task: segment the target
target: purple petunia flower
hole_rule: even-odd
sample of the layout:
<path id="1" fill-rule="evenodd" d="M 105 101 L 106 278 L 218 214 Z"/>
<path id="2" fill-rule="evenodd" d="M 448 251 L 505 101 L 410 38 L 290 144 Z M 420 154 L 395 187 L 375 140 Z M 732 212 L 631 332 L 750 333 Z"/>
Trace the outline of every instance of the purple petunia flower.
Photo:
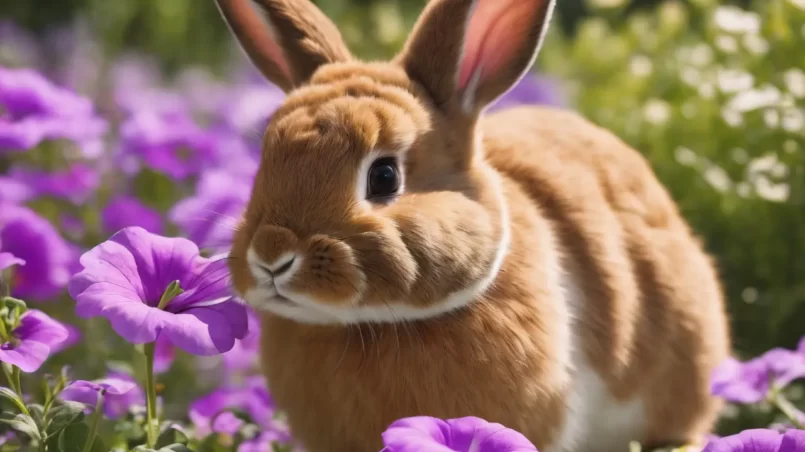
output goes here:
<path id="1" fill-rule="evenodd" d="M 0 251 L 8 252 L 25 261 L 26 265 L 15 269 L 12 287 L 13 293 L 16 297 L 40 301 L 47 300 L 59 294 L 69 280 L 71 263 L 76 258 L 72 247 L 60 236 L 58 232 L 49 222 L 27 207 L 7 203 L 0 206 Z"/>
<path id="2" fill-rule="evenodd" d="M 0 203 L 23 203 L 33 198 L 34 194 L 32 189 L 22 182 L 14 180 L 6 176 L 0 176 Z"/>
<path id="3" fill-rule="evenodd" d="M 756 403 L 766 398 L 770 389 L 774 387 L 781 388 L 794 380 L 805 377 L 805 355 L 794 351 L 780 348 L 775 348 L 756 358 L 745 362 L 740 362 L 731 357 L 714 370 L 711 380 L 711 393 L 732 402 L 741 403 Z"/>
<path id="4" fill-rule="evenodd" d="M 150 110 L 136 112 L 121 127 L 121 146 L 124 158 L 135 158 L 149 167 L 174 179 L 181 180 L 197 174 L 205 168 L 212 166 L 217 162 L 217 143 L 214 136 L 203 130 L 187 115 L 181 112 L 159 112 Z"/>
<path id="5" fill-rule="evenodd" d="M 124 195 L 111 199 L 101 213 L 101 220 L 104 230 L 108 233 L 113 233 L 130 226 L 139 226 L 149 232 L 157 234 L 162 233 L 162 219 L 159 212 L 151 208 L 146 206 L 136 198 Z"/>
<path id="6" fill-rule="evenodd" d="M 229 413 L 224 413 L 230 410 L 237 410 L 245 412 L 254 423 L 267 431 L 270 430 L 281 435 L 282 441 L 288 441 L 287 430 L 273 419 L 275 405 L 266 387 L 264 377 L 255 376 L 247 379 L 244 386 L 240 387 L 233 386 L 221 388 L 193 402 L 190 407 L 189 416 L 196 429 L 198 436 L 204 437 L 214 432 L 234 435 L 243 424 L 242 420 Z"/>
<path id="7" fill-rule="evenodd" d="M 789 430 L 783 433 L 768 429 L 749 429 L 735 435 L 713 440 L 704 448 L 702 452 L 805 452 L 805 431 L 801 430 Z"/>
<path id="8" fill-rule="evenodd" d="M 140 227 L 128 227 L 116 233 L 109 239 L 82 255 L 80 259 L 83 270 L 72 278 L 68 287 L 70 294 L 77 301 L 76 312 L 82 318 L 102 316 L 107 318 L 116 332 L 132 344 L 151 343 L 161 335 L 183 350 L 198 355 L 213 355 L 225 352 L 232 348 L 236 339 L 242 339 L 247 333 L 246 311 L 243 304 L 233 299 L 229 288 L 226 261 L 222 257 L 208 259 L 200 256 L 198 247 L 190 241 L 182 238 L 168 238 L 149 233 Z M 184 291 L 160 308 L 160 302 L 166 290 L 176 280 Z"/>
<path id="9" fill-rule="evenodd" d="M 488 111 L 491 112 L 508 108 L 519 105 L 541 105 L 561 107 L 565 106 L 565 100 L 560 90 L 560 86 L 555 81 L 543 76 L 539 76 L 532 74 L 527 74 L 510 90 L 498 99 L 494 104 L 489 107 Z"/>
<path id="10" fill-rule="evenodd" d="M 11 337 L 7 342 L 0 344 L 0 361 L 19 367 L 23 372 L 33 372 L 39 369 L 54 348 L 65 340 L 69 336 L 66 328 L 43 312 L 36 310 L 28 310 L 20 318 L 19 324 L 10 332 Z"/>
<path id="11" fill-rule="evenodd" d="M 70 384 L 61 392 L 60 397 L 64 400 L 74 401 L 86 404 L 89 410 L 97 404 L 100 392 L 104 391 L 103 411 L 104 415 L 112 420 L 125 416 L 132 406 L 145 406 L 145 397 L 144 393 L 131 376 L 121 372 L 110 372 L 106 378 L 93 381 L 75 381 Z"/>
<path id="12" fill-rule="evenodd" d="M 97 142 L 105 133 L 108 127 L 106 121 L 96 116 L 90 101 L 68 90 L 56 86 L 36 71 L 29 69 L 9 69 L 0 67 L 0 111 L 5 111 L 0 117 L 0 150 L 23 151 L 34 147 L 44 140 L 65 139 L 82 145 L 86 145 L 91 154 L 98 150 Z"/>
<path id="13" fill-rule="evenodd" d="M 88 165 L 81 163 L 74 163 L 67 168 L 53 171 L 47 171 L 18 167 L 13 167 L 8 174 L 8 178 L 27 187 L 31 190 L 30 197 L 34 198 L 44 196 L 66 199 L 76 204 L 80 204 L 86 201 L 96 190 L 100 184 L 100 174 L 98 170 Z"/>
<path id="14" fill-rule="evenodd" d="M 168 216 L 173 223 L 179 226 L 182 231 L 189 239 L 203 247 L 221 251 L 230 247 L 237 222 L 246 206 L 251 192 L 251 179 L 246 179 L 235 177 L 223 171 L 208 171 L 203 174 L 197 185 L 197 191 L 195 195 L 179 202 L 169 211 Z"/>
<path id="15" fill-rule="evenodd" d="M 473 452 L 515 452 L 538 451 L 521 433 L 495 423 L 491 423 L 476 417 L 468 417 L 446 420 L 425 416 L 415 416 L 394 421 L 382 435 L 385 447 L 381 452 L 414 452 L 419 451 L 446 452 L 450 451 Z"/>

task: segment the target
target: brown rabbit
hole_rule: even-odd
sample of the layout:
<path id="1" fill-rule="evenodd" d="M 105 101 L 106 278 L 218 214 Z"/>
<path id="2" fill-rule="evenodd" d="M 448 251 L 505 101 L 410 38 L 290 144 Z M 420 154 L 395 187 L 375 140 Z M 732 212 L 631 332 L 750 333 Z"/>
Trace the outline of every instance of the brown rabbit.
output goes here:
<path id="1" fill-rule="evenodd" d="M 714 266 L 643 157 L 614 136 L 568 111 L 534 107 L 517 108 L 485 116 L 485 109 L 526 74 L 538 54 L 555 0 L 431 0 L 400 55 L 390 62 L 360 62 L 351 56 L 334 25 L 308 0 L 216 0 L 231 29 L 262 74 L 289 94 L 265 132 L 262 160 L 244 218 L 237 231 L 230 261 L 234 285 L 247 302 L 263 313 L 262 361 L 270 390 L 287 417 L 293 434 L 311 452 L 376 452 L 382 447 L 381 434 L 393 420 L 415 414 L 451 418 L 473 415 L 522 431 L 542 452 L 625 452 L 631 439 L 650 446 L 698 442 L 711 427 L 721 405 L 708 393 L 710 370 L 729 354 L 730 340 L 722 293 Z"/>

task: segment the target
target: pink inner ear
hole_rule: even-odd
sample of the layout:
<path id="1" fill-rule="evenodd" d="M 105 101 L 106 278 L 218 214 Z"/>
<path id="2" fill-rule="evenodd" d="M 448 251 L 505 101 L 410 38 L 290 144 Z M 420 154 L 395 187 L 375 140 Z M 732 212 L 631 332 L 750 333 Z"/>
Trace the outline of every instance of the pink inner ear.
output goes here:
<path id="1" fill-rule="evenodd" d="M 291 72 L 289 64 L 285 58 L 283 51 L 273 36 L 269 36 L 269 38 L 266 42 L 266 50 L 269 54 L 271 58 L 282 71 L 288 80 L 293 80 L 293 75 Z M 271 35 L 271 31 L 267 31 L 267 35 Z"/>
<path id="2" fill-rule="evenodd" d="M 459 89 L 465 89 L 473 74 L 479 67 L 483 67 L 480 82 L 483 82 L 489 75 L 499 71 L 521 51 L 529 31 L 529 27 L 535 27 L 536 14 L 547 0 L 477 0 L 476 8 L 470 20 L 466 35 L 464 52 L 459 73 Z"/>
<path id="3" fill-rule="evenodd" d="M 286 59 L 282 49 L 275 38 L 273 24 L 271 24 L 266 14 L 254 14 L 243 18 L 243 20 L 247 20 L 251 22 L 249 25 L 249 30 L 258 36 L 253 36 L 256 45 L 262 45 L 261 51 L 280 69 L 289 81 L 293 81 L 293 75 L 290 69 L 290 65 Z"/>
<path id="4" fill-rule="evenodd" d="M 250 0 L 219 0 L 218 2 L 222 11 L 247 52 L 259 67 L 260 63 L 272 64 L 281 70 L 285 77 L 289 82 L 293 80 L 292 73 L 283 51 L 273 34 L 273 26 L 269 21 L 266 14 L 262 11 L 256 11 Z"/>

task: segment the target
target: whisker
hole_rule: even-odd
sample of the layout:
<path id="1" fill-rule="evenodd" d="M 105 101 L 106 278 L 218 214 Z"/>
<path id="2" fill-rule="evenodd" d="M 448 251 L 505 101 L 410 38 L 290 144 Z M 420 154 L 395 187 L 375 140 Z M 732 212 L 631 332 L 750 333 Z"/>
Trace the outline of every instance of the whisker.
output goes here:
<path id="1" fill-rule="evenodd" d="M 351 335 L 352 328 L 348 325 L 347 324 L 346 332 L 347 336 L 347 340 L 344 349 L 334 370 L 333 373 L 335 373 L 338 369 L 345 356 L 348 349 L 350 343 Z"/>

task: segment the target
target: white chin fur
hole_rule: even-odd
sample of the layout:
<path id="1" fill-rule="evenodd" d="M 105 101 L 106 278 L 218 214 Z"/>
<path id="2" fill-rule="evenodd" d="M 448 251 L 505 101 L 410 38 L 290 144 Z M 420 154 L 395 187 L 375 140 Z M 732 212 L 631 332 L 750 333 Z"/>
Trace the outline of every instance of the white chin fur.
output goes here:
<path id="1" fill-rule="evenodd" d="M 244 296 L 245 301 L 257 311 L 266 311 L 274 314 L 300 323 L 311 324 L 336 324 L 341 322 L 319 311 L 297 304 L 293 305 L 275 300 L 276 291 L 268 291 L 257 288 L 253 288 L 248 290 Z"/>
<path id="2" fill-rule="evenodd" d="M 294 305 L 273 300 L 274 294 L 258 288 L 251 289 L 244 295 L 245 300 L 257 310 L 268 311 L 280 316 L 302 323 L 311 324 L 346 324 L 373 323 L 396 323 L 433 318 L 467 306 L 480 297 L 490 286 L 499 272 L 509 248 L 511 235 L 508 206 L 505 201 L 499 179 L 495 173 L 490 172 L 497 182 L 497 192 L 500 203 L 500 218 L 502 229 L 500 240 L 494 259 L 487 275 L 466 288 L 452 293 L 443 300 L 426 308 L 415 308 L 403 302 L 388 303 L 381 306 L 361 306 L 339 307 L 317 302 L 307 297 L 289 292 L 281 287 L 277 288 L 281 295 L 293 301 Z"/>

